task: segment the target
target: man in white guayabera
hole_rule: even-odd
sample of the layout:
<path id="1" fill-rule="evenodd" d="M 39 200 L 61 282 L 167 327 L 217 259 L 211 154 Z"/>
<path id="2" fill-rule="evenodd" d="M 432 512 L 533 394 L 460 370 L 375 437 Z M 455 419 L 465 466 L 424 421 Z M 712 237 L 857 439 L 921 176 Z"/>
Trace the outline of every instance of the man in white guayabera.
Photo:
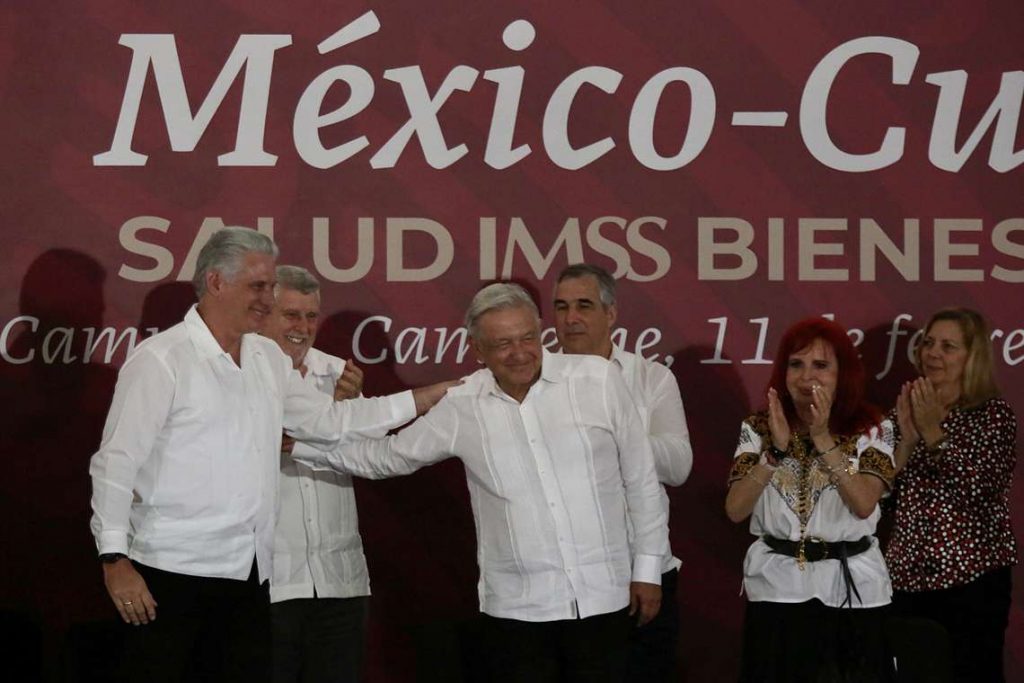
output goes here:
<path id="1" fill-rule="evenodd" d="M 274 542 L 274 560 L 270 588 L 274 683 L 353 683 L 360 680 L 370 588 L 366 561 L 359 532 L 355 497 L 351 476 L 327 470 L 315 471 L 290 457 L 312 447 L 285 436 L 282 445 L 279 511 Z M 262 323 L 261 334 L 276 341 L 308 384 L 340 401 L 361 395 L 363 372 L 351 362 L 313 348 L 321 313 L 320 282 L 307 270 L 298 266 L 278 265 L 275 307 Z"/>
<path id="2" fill-rule="evenodd" d="M 621 681 L 633 615 L 645 622 L 659 612 L 662 558 L 668 553 L 666 517 L 647 433 L 618 368 L 600 357 L 549 354 L 541 348 L 539 311 L 525 290 L 515 284 L 496 283 L 476 293 L 465 320 L 476 356 L 486 367 L 469 376 L 424 417 L 388 439 L 348 444 L 329 453 L 296 456 L 316 467 L 327 466 L 355 475 L 376 478 L 401 475 L 449 457 L 459 457 L 465 466 L 478 537 L 479 595 L 484 621 L 482 640 L 489 681 Z"/>
<path id="3" fill-rule="evenodd" d="M 663 485 L 678 486 L 685 482 L 691 470 L 693 457 L 683 405 L 677 382 L 668 368 L 621 349 L 613 344 L 611 334 L 617 316 L 616 285 L 614 278 L 604 269 L 590 264 L 577 264 L 566 267 L 558 276 L 553 298 L 556 334 L 564 353 L 595 355 L 609 360 L 619 368 L 640 413 L 650 438 L 658 479 Z M 648 682 L 677 680 L 675 654 L 679 636 L 679 615 L 676 594 L 680 561 L 669 552 L 662 559 L 662 606 L 656 617 L 632 632 L 626 680 Z M 662 488 L 660 504 L 668 516 L 669 498 Z"/>
<path id="4" fill-rule="evenodd" d="M 443 394 L 444 384 L 377 399 L 334 400 L 306 382 L 274 342 L 254 334 L 272 309 L 277 249 L 271 240 L 250 229 L 226 228 L 214 234 L 199 254 L 194 282 L 199 300 L 181 323 L 139 345 L 121 368 L 99 450 L 91 459 L 93 530 L 99 551 L 107 590 L 123 620 L 136 626 L 127 633 L 124 670 L 127 681 L 180 681 L 201 679 L 251 682 L 269 680 L 269 609 L 266 582 L 270 578 L 282 432 L 325 447 L 335 447 L 344 440 L 402 424 L 428 408 Z"/>

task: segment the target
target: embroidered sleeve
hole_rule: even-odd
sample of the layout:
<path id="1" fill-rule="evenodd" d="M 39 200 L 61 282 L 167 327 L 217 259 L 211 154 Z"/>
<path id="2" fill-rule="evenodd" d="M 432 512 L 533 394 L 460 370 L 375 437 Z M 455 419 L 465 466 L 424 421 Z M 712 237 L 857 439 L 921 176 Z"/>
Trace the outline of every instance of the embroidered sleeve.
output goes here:
<path id="1" fill-rule="evenodd" d="M 752 468 L 758 464 L 761 458 L 761 453 L 755 453 L 747 452 L 739 455 L 735 458 L 729 475 L 728 482 L 729 485 L 743 478 L 749 473 Z"/>
<path id="2" fill-rule="evenodd" d="M 761 452 L 767 427 L 767 421 L 765 416 L 759 413 L 748 417 L 742 424 L 738 443 L 734 456 L 734 460 L 727 483 L 731 484 L 747 475 L 751 469 L 761 461 L 762 457 Z"/>
<path id="3" fill-rule="evenodd" d="M 887 488 L 891 490 L 895 479 L 895 466 L 893 455 L 895 437 L 892 422 L 884 419 L 880 426 L 872 429 L 858 440 L 857 447 L 858 472 L 877 476 L 885 483 Z"/>

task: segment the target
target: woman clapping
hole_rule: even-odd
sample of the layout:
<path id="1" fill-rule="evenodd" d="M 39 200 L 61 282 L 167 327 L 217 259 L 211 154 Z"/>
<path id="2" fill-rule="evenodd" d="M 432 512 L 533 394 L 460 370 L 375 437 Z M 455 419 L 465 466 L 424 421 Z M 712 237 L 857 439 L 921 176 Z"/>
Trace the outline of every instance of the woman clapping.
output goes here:
<path id="1" fill-rule="evenodd" d="M 888 574 L 874 532 L 879 513 L 878 502 L 891 484 L 894 473 L 891 426 L 864 398 L 864 371 L 856 351 L 842 326 L 820 317 L 799 322 L 782 336 L 767 394 L 767 409 L 744 420 L 731 474 L 725 512 L 737 523 L 751 516 L 750 530 L 757 538 L 749 548 L 744 565 L 744 589 L 748 600 L 744 625 L 741 681 L 889 681 L 891 668 L 884 641 L 883 622 L 892 593 Z"/>
<path id="2" fill-rule="evenodd" d="M 896 413 L 899 430 L 896 460 L 898 469 L 895 526 L 886 554 L 896 593 L 893 600 L 898 614 L 930 619 L 942 624 L 950 635 L 950 653 L 956 681 L 1003 681 L 1003 645 L 1011 598 L 1011 566 L 1017 563 L 1017 548 L 1011 527 L 1008 497 L 1015 462 L 1016 419 L 1009 405 L 1000 398 L 994 379 L 989 327 L 980 314 L 966 308 L 940 310 L 929 320 L 916 353 L 916 364 L 923 377 L 905 385 L 897 401 Z"/>

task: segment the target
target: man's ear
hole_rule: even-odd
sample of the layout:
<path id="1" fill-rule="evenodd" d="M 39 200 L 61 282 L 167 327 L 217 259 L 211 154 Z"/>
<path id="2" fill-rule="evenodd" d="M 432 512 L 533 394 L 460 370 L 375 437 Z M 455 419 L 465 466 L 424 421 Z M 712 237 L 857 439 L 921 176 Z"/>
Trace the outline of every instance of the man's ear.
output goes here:
<path id="1" fill-rule="evenodd" d="M 609 317 L 609 327 L 613 327 L 617 319 L 617 308 L 616 304 L 611 304 L 613 305 L 608 306 L 606 310 Z"/>
<path id="2" fill-rule="evenodd" d="M 484 364 L 483 355 L 480 343 L 477 339 L 470 337 L 470 345 L 473 350 L 477 363 L 482 365 Z"/>
<path id="3" fill-rule="evenodd" d="M 213 269 L 206 271 L 205 277 L 206 291 L 215 296 L 219 294 L 226 282 L 220 271 Z"/>

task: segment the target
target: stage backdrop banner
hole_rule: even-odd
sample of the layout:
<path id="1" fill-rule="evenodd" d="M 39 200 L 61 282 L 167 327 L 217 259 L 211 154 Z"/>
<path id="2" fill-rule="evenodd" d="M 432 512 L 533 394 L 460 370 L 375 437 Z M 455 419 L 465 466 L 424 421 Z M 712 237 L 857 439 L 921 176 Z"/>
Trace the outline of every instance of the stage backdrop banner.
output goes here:
<path id="1" fill-rule="evenodd" d="M 1024 97 L 1024 6 L 1017 0 L 823 3 L 728 0 L 523 2 L 108 1 L 7 2 L 0 10 L 0 160 L 4 232 L 0 295 L 0 370 L 5 418 L 1 512 L 4 522 L 0 609 L 26 659 L 53 676 L 64 667 L 104 667 L 119 634 L 103 626 L 112 615 L 89 533 L 88 457 L 95 451 L 119 365 L 141 339 L 178 321 L 194 299 L 190 284 L 198 251 L 215 229 L 240 224 L 274 236 L 283 262 L 306 266 L 323 282 L 324 319 L 318 347 L 362 365 L 370 396 L 468 373 L 477 368 L 460 323 L 465 306 L 481 284 L 512 278 L 534 289 L 545 319 L 544 342 L 554 347 L 550 300 L 555 274 L 571 261 L 604 265 L 619 279 L 619 344 L 671 367 L 682 389 L 695 451 L 693 475 L 672 493 L 672 545 L 682 559 L 680 668 L 689 681 L 733 678 L 744 599 L 738 594 L 748 530 L 724 517 L 725 482 L 741 417 L 760 406 L 778 337 L 788 324 L 813 314 L 833 317 L 848 328 L 868 367 L 870 398 L 887 409 L 913 370 L 908 359 L 922 323 L 941 305 L 967 305 L 989 316 L 1001 388 L 1019 415 L 1024 411 L 1024 241 L 1022 101 Z M 370 680 L 411 681 L 417 671 L 471 670 L 476 576 L 474 531 L 461 466 L 447 462 L 404 479 L 357 486 L 373 585 Z M 1010 677 L 1024 677 L 1024 609 L 1018 597 L 1011 613 L 1006 660 Z M 1011 505 L 1020 528 L 1024 496 L 1017 487 Z"/>

